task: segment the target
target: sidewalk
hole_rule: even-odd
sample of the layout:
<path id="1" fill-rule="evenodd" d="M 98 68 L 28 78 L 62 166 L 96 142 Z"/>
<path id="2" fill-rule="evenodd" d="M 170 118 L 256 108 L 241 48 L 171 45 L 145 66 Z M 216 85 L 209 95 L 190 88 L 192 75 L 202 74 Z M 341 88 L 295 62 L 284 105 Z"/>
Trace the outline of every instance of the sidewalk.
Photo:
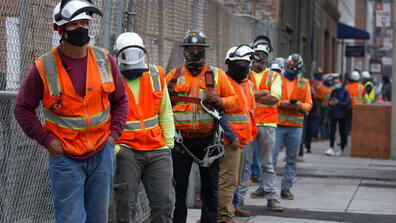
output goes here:
<path id="1" fill-rule="evenodd" d="M 292 191 L 295 196 L 295 200 L 290 201 L 286 200 L 280 200 L 284 208 L 284 212 L 273 212 L 266 210 L 266 199 L 250 199 L 250 193 L 256 190 L 257 185 L 250 186 L 248 195 L 245 200 L 245 208 L 252 210 L 252 216 L 248 218 L 235 218 L 240 222 L 253 223 L 272 222 L 276 223 L 305 222 L 309 223 L 330 222 L 357 222 L 361 223 L 390 222 L 396 222 L 396 160 L 387 160 L 360 158 L 356 158 L 350 157 L 350 148 L 347 148 L 345 154 L 340 157 L 330 157 L 325 155 L 325 151 L 329 148 L 329 142 L 325 141 L 312 143 L 312 154 L 304 154 L 305 163 L 298 163 L 297 171 L 297 175 Z M 277 171 L 278 175 L 277 183 L 278 191 L 280 188 L 281 175 L 285 163 L 283 161 L 284 153 L 281 153 L 279 158 Z M 188 222 L 195 222 L 199 220 L 200 214 L 200 209 L 189 209 L 188 214 Z"/>

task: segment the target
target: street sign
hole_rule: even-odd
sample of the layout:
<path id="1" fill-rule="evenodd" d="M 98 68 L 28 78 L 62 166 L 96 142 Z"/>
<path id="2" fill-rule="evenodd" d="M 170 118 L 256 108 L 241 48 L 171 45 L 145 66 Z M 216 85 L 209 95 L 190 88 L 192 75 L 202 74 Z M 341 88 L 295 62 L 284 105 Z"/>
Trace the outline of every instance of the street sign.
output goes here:
<path id="1" fill-rule="evenodd" d="M 382 74 L 383 70 L 383 65 L 381 61 L 377 59 L 371 59 L 370 62 L 370 67 L 369 65 L 370 71 L 370 73 L 375 74 Z"/>
<path id="2" fill-rule="evenodd" d="M 389 3 L 377 2 L 376 5 L 376 27 L 390 27 L 391 25 L 391 6 Z"/>
<path id="3" fill-rule="evenodd" d="M 347 57 L 364 57 L 365 55 L 365 47 L 364 45 L 358 46 L 348 46 L 348 45 L 346 46 L 345 55 Z"/>

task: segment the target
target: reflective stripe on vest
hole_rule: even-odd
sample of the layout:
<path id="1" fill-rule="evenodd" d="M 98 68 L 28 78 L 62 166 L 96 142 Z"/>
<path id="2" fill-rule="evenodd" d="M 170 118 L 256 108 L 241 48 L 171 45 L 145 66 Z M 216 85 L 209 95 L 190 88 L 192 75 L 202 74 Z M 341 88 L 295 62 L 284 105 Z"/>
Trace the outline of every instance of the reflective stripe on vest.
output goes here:
<path id="1" fill-rule="evenodd" d="M 299 85 L 299 88 L 304 89 L 305 87 L 306 82 L 304 78 L 300 78 L 300 76 L 298 81 L 299 81 L 298 87 Z"/>
<path id="2" fill-rule="evenodd" d="M 94 54 L 95 60 L 96 58 L 97 65 L 99 69 L 102 80 L 102 83 L 111 83 L 113 78 L 111 74 L 110 66 L 106 52 L 102 49 L 94 46 L 92 46 L 92 50 Z"/>
<path id="3" fill-rule="evenodd" d="M 273 70 L 270 70 L 270 72 L 268 76 L 267 77 L 266 85 L 271 85 L 273 77 L 274 77 L 275 73 Z"/>
<path id="4" fill-rule="evenodd" d="M 154 91 L 158 91 L 162 90 L 160 88 L 160 81 L 159 72 L 156 67 L 155 65 L 149 65 L 149 69 L 151 78 L 152 86 Z"/>
<path id="5" fill-rule="evenodd" d="M 60 87 L 60 83 L 56 66 L 56 62 L 54 56 L 52 52 L 48 52 L 41 57 L 42 61 L 43 61 L 44 69 L 47 78 L 47 82 L 49 89 L 50 95 L 53 96 L 58 95 L 61 91 Z"/>
<path id="6" fill-rule="evenodd" d="M 46 120 L 54 124 L 63 128 L 73 129 L 78 130 L 87 129 L 87 119 L 83 117 L 73 118 L 75 117 L 70 117 L 60 116 L 52 112 L 48 109 L 47 108 L 43 108 L 44 115 Z M 105 110 L 105 111 L 95 115 L 91 116 L 91 124 L 90 128 L 93 128 L 109 120 L 110 114 L 110 108 L 109 108 Z"/>
<path id="7" fill-rule="evenodd" d="M 249 122 L 249 119 L 246 114 L 225 114 L 225 118 L 226 118 L 228 122 L 233 123 L 245 123 Z"/>
<path id="8" fill-rule="evenodd" d="M 131 121 L 127 122 L 125 127 L 124 130 L 125 131 L 139 131 L 143 129 L 139 121 Z M 158 115 L 153 118 L 150 118 L 143 121 L 145 129 L 150 129 L 155 127 L 159 124 Z"/>
<path id="9" fill-rule="evenodd" d="M 285 122 L 287 121 L 291 123 L 299 124 L 303 125 L 304 117 L 303 117 L 296 115 L 289 115 L 287 116 L 286 114 L 282 113 L 278 113 L 278 122 Z"/>

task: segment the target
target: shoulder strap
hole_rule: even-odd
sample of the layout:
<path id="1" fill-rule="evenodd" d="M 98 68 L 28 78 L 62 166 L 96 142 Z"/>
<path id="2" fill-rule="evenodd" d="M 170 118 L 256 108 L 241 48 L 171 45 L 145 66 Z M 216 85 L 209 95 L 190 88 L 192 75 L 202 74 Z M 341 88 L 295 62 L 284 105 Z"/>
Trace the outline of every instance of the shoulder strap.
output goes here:
<path id="1" fill-rule="evenodd" d="M 171 96 L 174 95 L 175 95 L 175 88 L 177 81 L 181 74 L 181 70 L 183 66 L 183 65 L 176 68 L 175 73 L 172 78 L 169 82 L 168 87 L 168 91 Z"/>
<path id="2" fill-rule="evenodd" d="M 51 97 L 52 96 L 58 95 L 61 91 L 60 81 L 59 80 L 58 71 L 56 66 L 55 59 L 53 54 L 57 52 L 53 51 L 45 54 L 40 57 L 41 60 L 44 67 L 45 76 L 46 76 Z"/>
<path id="3" fill-rule="evenodd" d="M 110 64 L 108 60 L 107 53 L 104 49 L 94 46 L 92 46 L 92 50 L 98 67 L 99 69 L 102 80 L 102 83 L 108 83 L 113 81 L 112 72 L 111 74 Z"/>
<path id="4" fill-rule="evenodd" d="M 213 70 L 211 66 L 207 66 L 207 69 L 205 73 L 205 82 L 207 91 L 209 92 L 213 90 L 215 86 L 215 80 L 214 75 L 215 77 Z"/>

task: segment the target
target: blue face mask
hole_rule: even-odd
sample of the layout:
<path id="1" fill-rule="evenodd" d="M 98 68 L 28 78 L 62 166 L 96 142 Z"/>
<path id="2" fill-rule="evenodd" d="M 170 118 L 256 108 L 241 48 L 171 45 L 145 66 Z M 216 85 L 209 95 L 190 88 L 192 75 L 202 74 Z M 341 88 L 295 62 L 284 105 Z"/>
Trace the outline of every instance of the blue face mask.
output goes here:
<path id="1" fill-rule="evenodd" d="M 334 87 L 336 89 L 340 89 L 341 88 L 341 84 L 335 84 Z"/>
<path id="2" fill-rule="evenodd" d="M 332 82 L 330 81 L 325 81 L 324 84 L 326 87 L 331 87 L 332 86 Z"/>

